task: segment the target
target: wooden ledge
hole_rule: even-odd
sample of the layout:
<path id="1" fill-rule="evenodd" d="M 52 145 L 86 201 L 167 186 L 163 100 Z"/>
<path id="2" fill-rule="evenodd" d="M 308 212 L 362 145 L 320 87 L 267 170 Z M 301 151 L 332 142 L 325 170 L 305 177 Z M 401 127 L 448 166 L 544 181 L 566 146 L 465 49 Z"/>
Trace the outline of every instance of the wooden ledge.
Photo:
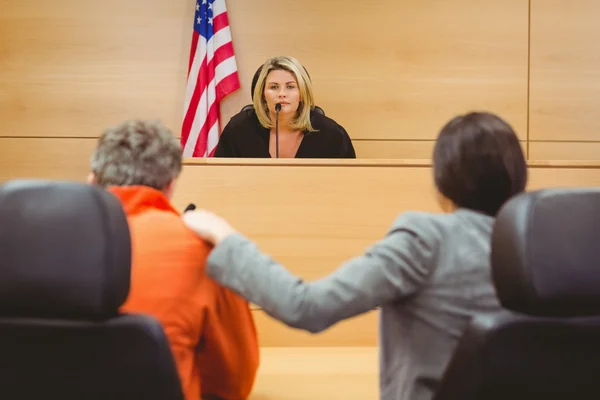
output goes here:
<path id="1" fill-rule="evenodd" d="M 380 167 L 384 166 L 397 167 L 431 167 L 431 160 L 419 159 L 270 159 L 248 158 L 186 158 L 183 165 L 208 165 L 231 166 L 321 166 L 326 166 L 337 167 L 341 166 L 356 167 Z"/>
<path id="2" fill-rule="evenodd" d="M 230 166 L 263 166 L 310 167 L 341 167 L 339 166 L 349 167 L 432 167 L 432 162 L 428 159 L 265 159 L 243 158 L 185 158 L 184 165 L 191 166 L 198 165 L 221 166 L 225 167 Z M 531 168 L 600 168 L 600 160 L 529 160 L 527 165 Z"/>

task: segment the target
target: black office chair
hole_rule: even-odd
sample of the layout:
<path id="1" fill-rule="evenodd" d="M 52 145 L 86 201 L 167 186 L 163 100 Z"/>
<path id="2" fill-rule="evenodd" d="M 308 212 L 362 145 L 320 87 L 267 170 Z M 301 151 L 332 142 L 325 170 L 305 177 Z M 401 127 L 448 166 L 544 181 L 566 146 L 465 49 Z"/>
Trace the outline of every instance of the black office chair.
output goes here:
<path id="1" fill-rule="evenodd" d="M 118 310 L 128 295 L 130 286 L 131 246 L 127 221 L 119 201 L 113 196 L 100 188 L 78 183 L 32 181 L 11 181 L 0 186 L 0 399 L 38 399 L 54 398 L 63 400 L 102 399 L 183 399 L 178 375 L 167 340 L 159 323 L 149 316 L 120 314 Z"/>
<path id="2" fill-rule="evenodd" d="M 506 311 L 494 317 L 475 317 L 460 341 L 434 399 L 438 400 L 555 399 L 595 399 L 600 397 L 600 189 L 549 189 L 520 195 L 508 202 L 498 215 L 493 234 L 491 262 L 494 282 L 500 301 Z"/>
<path id="3" fill-rule="evenodd" d="M 253 99 L 254 95 L 255 88 L 257 84 L 259 76 L 262 70 L 263 66 L 262 64 L 256 71 L 253 77 L 251 85 L 251 99 Z M 241 110 L 241 112 L 250 112 L 254 110 L 254 108 L 253 104 L 249 104 L 244 106 Z M 325 115 L 325 114 L 324 110 L 320 107 L 315 105 L 313 109 L 314 111 L 323 115 Z M 308 72 L 305 68 L 305 70 L 308 76 Z M 310 80 L 310 75 L 309 78 Z"/>

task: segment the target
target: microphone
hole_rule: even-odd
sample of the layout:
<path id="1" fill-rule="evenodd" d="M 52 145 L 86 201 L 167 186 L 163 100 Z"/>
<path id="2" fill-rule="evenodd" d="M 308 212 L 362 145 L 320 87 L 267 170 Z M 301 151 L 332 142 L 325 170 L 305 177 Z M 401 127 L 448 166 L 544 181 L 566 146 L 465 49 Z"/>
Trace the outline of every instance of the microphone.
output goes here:
<path id="1" fill-rule="evenodd" d="M 279 158 L 278 133 L 278 119 L 279 113 L 281 109 L 281 103 L 277 103 L 275 106 L 276 116 L 275 126 L 276 140 L 276 158 Z"/>
<path id="2" fill-rule="evenodd" d="M 189 211 L 192 211 L 196 209 L 196 207 L 194 203 L 191 203 L 185 208 L 184 213 L 185 213 Z"/>

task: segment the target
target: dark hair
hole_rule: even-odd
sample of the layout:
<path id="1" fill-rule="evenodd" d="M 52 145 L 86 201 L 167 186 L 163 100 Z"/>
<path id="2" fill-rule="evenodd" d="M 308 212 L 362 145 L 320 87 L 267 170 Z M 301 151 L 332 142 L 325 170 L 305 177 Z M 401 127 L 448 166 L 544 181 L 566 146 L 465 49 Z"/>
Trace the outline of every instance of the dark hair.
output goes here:
<path id="1" fill-rule="evenodd" d="M 527 166 L 521 146 L 515 133 L 509 124 L 494 114 L 483 112 L 473 112 L 468 114 L 455 117 L 444 126 L 438 136 L 433 153 L 433 168 L 435 184 L 440 193 L 452 201 L 456 206 L 481 212 L 494 217 L 503 204 L 511 197 L 525 190 L 527 178 Z"/>

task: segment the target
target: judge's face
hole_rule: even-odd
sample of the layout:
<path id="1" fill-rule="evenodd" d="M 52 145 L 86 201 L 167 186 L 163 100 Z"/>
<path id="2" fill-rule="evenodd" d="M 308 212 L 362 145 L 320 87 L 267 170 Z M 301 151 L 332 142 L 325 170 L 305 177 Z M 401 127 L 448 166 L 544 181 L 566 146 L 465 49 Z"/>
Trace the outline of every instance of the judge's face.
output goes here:
<path id="1" fill-rule="evenodd" d="M 275 106 L 277 103 L 281 103 L 281 108 L 280 115 L 287 115 L 291 116 L 295 114 L 299 106 L 300 98 L 300 93 L 297 81 L 291 72 L 283 70 L 272 70 L 267 76 L 265 84 L 264 95 L 270 113 L 275 113 Z"/>

